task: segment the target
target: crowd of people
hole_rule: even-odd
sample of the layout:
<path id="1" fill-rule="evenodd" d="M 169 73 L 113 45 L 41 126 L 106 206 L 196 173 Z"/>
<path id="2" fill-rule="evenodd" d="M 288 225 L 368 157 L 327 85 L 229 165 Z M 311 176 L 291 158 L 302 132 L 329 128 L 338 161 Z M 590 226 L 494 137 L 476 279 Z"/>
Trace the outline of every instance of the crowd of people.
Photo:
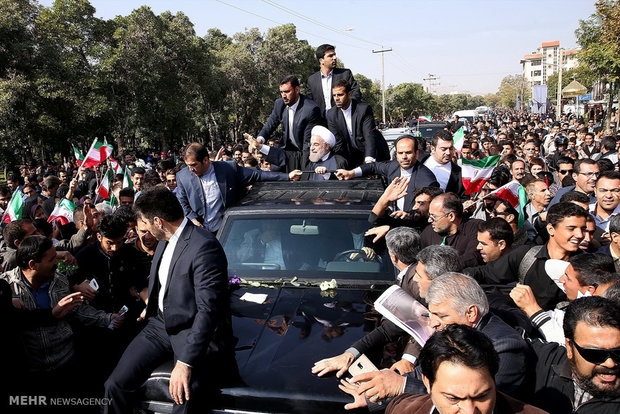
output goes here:
<path id="1" fill-rule="evenodd" d="M 394 144 L 394 159 L 350 70 L 336 68 L 335 46 L 323 45 L 316 49 L 320 70 L 309 78 L 307 94 L 301 94 L 299 80 L 292 75 L 282 80 L 272 114 L 256 137 L 247 132 L 243 141 L 227 144 L 216 152 L 199 143 L 190 143 L 177 154 L 126 155 L 123 161 L 130 176 L 114 174 L 105 196 L 100 190 L 110 162 L 83 169 L 74 161 L 18 166 L 0 190 L 3 220 L 0 285 L 6 333 L 3 343 L 7 366 L 15 374 L 9 393 L 57 394 L 82 392 L 107 396 L 104 412 L 126 413 L 134 401 L 136 390 L 162 361 L 175 355 L 169 390 L 177 413 L 205 403 L 201 389 L 218 387 L 207 371 L 234 363 L 225 254 L 215 237 L 226 209 L 240 200 L 251 185 L 259 181 L 346 180 L 379 175 L 389 184 L 369 215 L 368 235 L 375 243 L 384 239 L 397 276 L 395 283 L 429 309 L 428 324 L 436 332 L 423 347 L 389 321 L 336 356 L 316 362 L 311 371 L 320 376 L 336 370 L 339 377 L 367 350 L 403 338 L 409 342 L 392 369 L 360 374 L 339 387 L 355 399 L 347 408 L 363 407 L 390 412 L 450 413 L 456 411 L 490 413 L 614 413 L 620 411 L 620 174 L 617 167 L 620 136 L 595 124 L 595 120 L 564 116 L 559 122 L 538 114 L 495 109 L 484 119 L 464 120 L 453 118 L 427 142 L 414 134 L 401 136 Z M 59 220 L 55 210 L 67 199 L 72 211 L 67 221 Z M 489 167 L 481 177 L 469 176 L 472 164 Z M 516 185 L 520 188 L 515 200 L 501 191 Z M 20 200 L 20 217 L 15 217 L 15 200 Z M 87 363 L 89 375 L 81 373 Z"/>

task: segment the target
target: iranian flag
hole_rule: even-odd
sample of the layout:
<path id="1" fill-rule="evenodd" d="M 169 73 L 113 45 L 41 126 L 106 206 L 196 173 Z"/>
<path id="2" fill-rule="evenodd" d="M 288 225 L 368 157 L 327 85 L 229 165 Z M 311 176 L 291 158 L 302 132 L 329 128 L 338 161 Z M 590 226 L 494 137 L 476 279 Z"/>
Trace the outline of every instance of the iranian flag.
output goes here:
<path id="1" fill-rule="evenodd" d="M 131 177 L 127 167 L 126 166 L 124 172 L 123 185 L 122 183 L 123 188 L 129 188 L 133 189 L 133 183 L 131 179 Z"/>
<path id="2" fill-rule="evenodd" d="M 7 208 L 3 216 L 2 221 L 5 223 L 9 223 L 15 220 L 18 220 L 22 218 L 22 214 L 23 204 L 24 199 L 20 189 L 17 189 L 13 194 L 7 206 Z"/>
<path id="3" fill-rule="evenodd" d="M 109 157 L 109 161 L 112 169 L 114 170 L 115 174 L 119 174 L 123 172 L 123 168 L 121 167 L 120 163 L 111 157 Z"/>
<path id="4" fill-rule="evenodd" d="M 48 219 L 49 224 L 56 221 L 56 223 L 61 225 L 65 225 L 73 221 L 73 213 L 75 209 L 75 204 L 71 201 L 67 199 L 62 198 L 56 205 L 49 218 Z"/>
<path id="5" fill-rule="evenodd" d="M 419 116 L 418 119 L 418 121 L 428 122 L 432 121 L 432 117 L 430 116 Z"/>
<path id="6" fill-rule="evenodd" d="M 78 166 L 81 166 L 83 162 L 84 158 L 83 154 L 73 145 L 72 146 L 73 152 L 76 159 L 76 162 Z"/>
<path id="7" fill-rule="evenodd" d="M 110 198 L 111 193 L 111 189 L 113 181 L 112 173 L 112 169 L 108 168 L 106 172 L 103 176 L 98 188 L 98 194 L 104 199 Z"/>
<path id="8" fill-rule="evenodd" d="M 518 181 L 514 180 L 487 195 L 488 196 L 494 195 L 499 198 L 509 201 L 513 207 L 519 212 L 518 222 L 518 227 L 521 228 L 525 220 L 525 213 L 524 209 L 527 202 L 527 196 L 524 188 Z"/>
<path id="9" fill-rule="evenodd" d="M 461 154 L 462 146 L 463 148 L 464 138 L 464 127 L 462 127 L 454 134 L 453 139 L 453 143 L 454 147 L 459 155 Z"/>
<path id="10" fill-rule="evenodd" d="M 105 142 L 99 142 L 97 138 L 95 138 L 81 166 L 83 168 L 89 168 L 93 166 L 97 165 L 104 161 L 110 156 L 113 150 L 112 146 Z"/>
<path id="11" fill-rule="evenodd" d="M 462 159 L 462 178 L 463 184 L 466 190 L 466 195 L 479 192 L 484 184 L 492 174 L 494 168 L 498 163 L 501 157 L 497 155 L 478 160 L 474 160 Z"/>

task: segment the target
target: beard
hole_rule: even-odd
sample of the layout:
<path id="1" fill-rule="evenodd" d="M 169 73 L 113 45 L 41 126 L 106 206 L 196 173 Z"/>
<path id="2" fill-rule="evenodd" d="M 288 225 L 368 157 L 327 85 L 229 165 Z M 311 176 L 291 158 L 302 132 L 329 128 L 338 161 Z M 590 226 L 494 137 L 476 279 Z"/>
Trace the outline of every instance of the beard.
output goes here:
<path id="1" fill-rule="evenodd" d="M 316 151 L 318 152 L 310 152 L 309 156 L 309 160 L 314 163 L 318 162 L 329 152 L 323 148 L 320 149 Z"/>
<path id="2" fill-rule="evenodd" d="M 598 374 L 605 374 L 616 375 L 618 381 L 620 381 L 620 366 L 617 365 L 613 368 L 599 367 L 595 367 L 590 375 L 584 376 L 578 374 L 575 365 L 571 359 L 571 365 L 573 374 L 577 382 L 582 389 L 593 396 L 593 397 L 598 399 L 605 398 L 615 398 L 620 397 L 620 386 L 615 389 L 600 389 L 598 385 L 594 383 L 594 377 Z"/>

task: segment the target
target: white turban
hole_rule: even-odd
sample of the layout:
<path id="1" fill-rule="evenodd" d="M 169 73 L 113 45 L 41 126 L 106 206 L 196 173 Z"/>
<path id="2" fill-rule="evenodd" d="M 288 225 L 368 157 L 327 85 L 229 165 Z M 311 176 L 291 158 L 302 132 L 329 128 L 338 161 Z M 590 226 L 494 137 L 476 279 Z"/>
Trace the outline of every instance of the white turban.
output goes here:
<path id="1" fill-rule="evenodd" d="M 318 136 L 322 138 L 325 143 L 330 145 L 330 148 L 334 148 L 336 141 L 334 134 L 326 128 L 322 126 L 318 125 L 312 128 L 311 132 L 311 136 Z"/>

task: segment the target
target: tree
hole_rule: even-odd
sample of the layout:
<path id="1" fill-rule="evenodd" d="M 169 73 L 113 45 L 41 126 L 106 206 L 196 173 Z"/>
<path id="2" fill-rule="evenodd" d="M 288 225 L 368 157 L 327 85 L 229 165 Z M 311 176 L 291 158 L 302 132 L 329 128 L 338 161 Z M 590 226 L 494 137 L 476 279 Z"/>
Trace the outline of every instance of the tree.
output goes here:
<path id="1" fill-rule="evenodd" d="M 430 107 L 431 95 L 424 91 L 422 84 L 412 83 L 403 83 L 394 87 L 390 86 L 386 91 L 386 115 L 391 120 L 405 121 L 412 118 L 414 114 L 424 112 Z"/>
<path id="2" fill-rule="evenodd" d="M 502 104 L 509 108 L 516 108 L 516 97 L 519 93 L 521 105 L 527 102 L 531 99 L 531 92 L 530 88 L 522 75 L 508 75 L 503 78 L 499 86 L 498 95 Z"/>
<path id="3" fill-rule="evenodd" d="M 375 119 L 381 119 L 382 115 L 382 92 L 380 82 L 377 80 L 373 81 L 367 77 L 359 73 L 353 76 L 360 87 L 363 101 L 371 106 L 374 112 Z"/>
<path id="4" fill-rule="evenodd" d="M 592 72 L 584 65 L 580 65 L 565 71 L 563 71 L 562 77 L 562 88 L 566 87 L 572 80 L 576 80 L 590 90 L 596 79 L 596 75 Z M 557 72 L 547 78 L 548 91 L 547 93 L 552 103 L 557 104 L 557 86 L 559 75 Z"/>
<path id="5" fill-rule="evenodd" d="M 579 28 L 574 32 L 581 47 L 578 57 L 602 81 L 610 84 L 608 99 L 606 124 L 609 125 L 611 121 L 611 110 L 614 98 L 620 90 L 620 3 L 616 0 L 599 0 L 595 3 L 596 12 L 587 19 L 579 21 Z"/>

